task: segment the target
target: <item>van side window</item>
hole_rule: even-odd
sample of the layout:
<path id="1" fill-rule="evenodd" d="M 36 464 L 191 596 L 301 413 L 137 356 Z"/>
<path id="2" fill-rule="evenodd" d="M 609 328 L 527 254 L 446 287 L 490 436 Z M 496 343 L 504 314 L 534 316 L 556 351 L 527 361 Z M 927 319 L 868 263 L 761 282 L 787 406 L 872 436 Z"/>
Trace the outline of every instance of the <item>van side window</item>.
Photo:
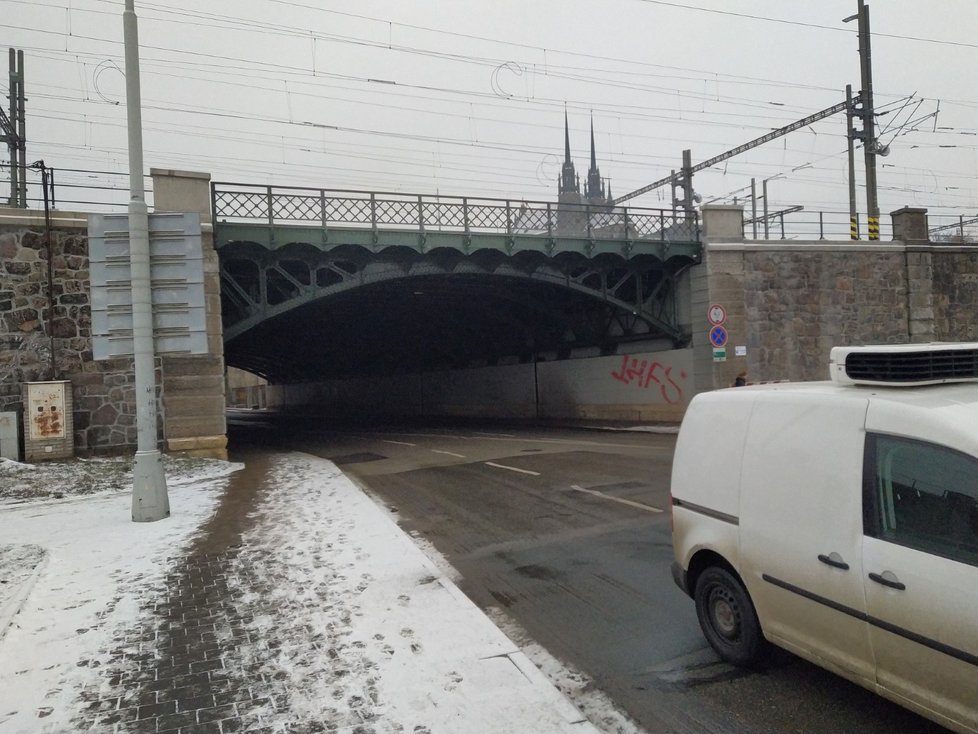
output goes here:
<path id="1" fill-rule="evenodd" d="M 978 566 L 978 460 L 963 453 L 930 443 L 870 433 L 867 437 L 864 497 L 864 532 L 868 535 L 972 565 Z"/>

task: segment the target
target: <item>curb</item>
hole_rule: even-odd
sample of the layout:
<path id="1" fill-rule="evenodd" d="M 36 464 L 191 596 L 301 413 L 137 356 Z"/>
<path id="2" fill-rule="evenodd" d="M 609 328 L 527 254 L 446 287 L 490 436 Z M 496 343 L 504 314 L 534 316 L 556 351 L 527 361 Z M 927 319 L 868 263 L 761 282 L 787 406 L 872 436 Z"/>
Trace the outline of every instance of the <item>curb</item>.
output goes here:
<path id="1" fill-rule="evenodd" d="M 35 563 L 33 568 L 28 576 L 18 584 L 10 594 L 9 598 L 0 606 L 0 643 L 4 638 L 6 633 L 13 623 L 15 617 L 19 613 L 34 587 L 38 579 L 46 568 L 49 558 L 48 552 L 39 546 L 34 546 L 41 552 L 41 556 Z"/>
<path id="2" fill-rule="evenodd" d="M 483 625 L 509 649 L 500 655 L 510 661 L 519 673 L 538 693 L 541 704 L 548 704 L 573 731 L 583 734 L 598 734 L 599 730 L 583 711 L 541 671 L 512 639 L 457 586 L 440 565 L 425 549 L 417 544 L 412 536 L 401 528 L 396 517 L 384 503 L 353 477 L 343 473 L 337 466 L 337 471 L 344 477 L 393 529 L 399 536 L 399 542 L 403 543 L 406 551 L 415 554 L 418 561 L 456 601 L 460 609 L 469 615 L 473 625 Z M 451 567 L 446 560 L 442 560 L 443 566 Z"/>

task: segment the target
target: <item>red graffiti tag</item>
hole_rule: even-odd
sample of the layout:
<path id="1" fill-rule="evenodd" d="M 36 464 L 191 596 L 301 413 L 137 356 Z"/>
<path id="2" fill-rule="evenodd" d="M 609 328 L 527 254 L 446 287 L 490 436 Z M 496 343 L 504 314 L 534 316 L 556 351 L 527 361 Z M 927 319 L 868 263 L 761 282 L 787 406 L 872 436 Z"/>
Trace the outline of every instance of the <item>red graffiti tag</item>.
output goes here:
<path id="1" fill-rule="evenodd" d="M 676 404 L 681 402 L 683 398 L 683 390 L 672 377 L 672 367 L 664 365 L 656 361 L 651 362 L 634 357 L 624 355 L 619 370 L 610 373 L 613 378 L 627 385 L 633 385 L 646 389 L 651 387 L 653 383 L 658 386 L 662 399 L 669 404 Z M 685 371 L 680 371 L 680 379 L 684 380 L 687 376 Z"/>

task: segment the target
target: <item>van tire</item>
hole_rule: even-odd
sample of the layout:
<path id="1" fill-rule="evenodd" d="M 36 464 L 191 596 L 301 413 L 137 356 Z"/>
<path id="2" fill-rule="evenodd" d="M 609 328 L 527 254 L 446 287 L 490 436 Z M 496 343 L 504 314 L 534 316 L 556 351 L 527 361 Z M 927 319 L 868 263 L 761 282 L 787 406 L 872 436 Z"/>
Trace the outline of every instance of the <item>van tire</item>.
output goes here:
<path id="1" fill-rule="evenodd" d="M 739 666 L 749 666 L 758 662 L 763 658 L 767 648 L 754 607 L 746 590 L 738 579 L 730 572 L 720 566 L 709 566 L 699 576 L 695 585 L 694 597 L 698 620 L 706 639 L 722 659 Z"/>

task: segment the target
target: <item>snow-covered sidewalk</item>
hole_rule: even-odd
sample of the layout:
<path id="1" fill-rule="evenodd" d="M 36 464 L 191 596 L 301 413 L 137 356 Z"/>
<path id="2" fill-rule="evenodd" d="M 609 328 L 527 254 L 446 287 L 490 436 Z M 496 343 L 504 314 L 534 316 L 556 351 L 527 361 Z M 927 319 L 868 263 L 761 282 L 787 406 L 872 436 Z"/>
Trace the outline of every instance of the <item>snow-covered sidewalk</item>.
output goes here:
<path id="1" fill-rule="evenodd" d="M 5 634 L 0 617 L 0 732 L 169 732 L 185 734 L 236 732 L 479 732 L 593 732 L 597 731 L 502 632 L 486 618 L 397 526 L 388 514 L 327 461 L 294 453 L 271 461 L 255 488 L 254 471 L 218 477 L 211 472 L 169 487 L 173 517 L 153 524 L 131 523 L 128 492 L 0 508 L 0 578 L 8 580 L 0 604 L 10 622 Z"/>

